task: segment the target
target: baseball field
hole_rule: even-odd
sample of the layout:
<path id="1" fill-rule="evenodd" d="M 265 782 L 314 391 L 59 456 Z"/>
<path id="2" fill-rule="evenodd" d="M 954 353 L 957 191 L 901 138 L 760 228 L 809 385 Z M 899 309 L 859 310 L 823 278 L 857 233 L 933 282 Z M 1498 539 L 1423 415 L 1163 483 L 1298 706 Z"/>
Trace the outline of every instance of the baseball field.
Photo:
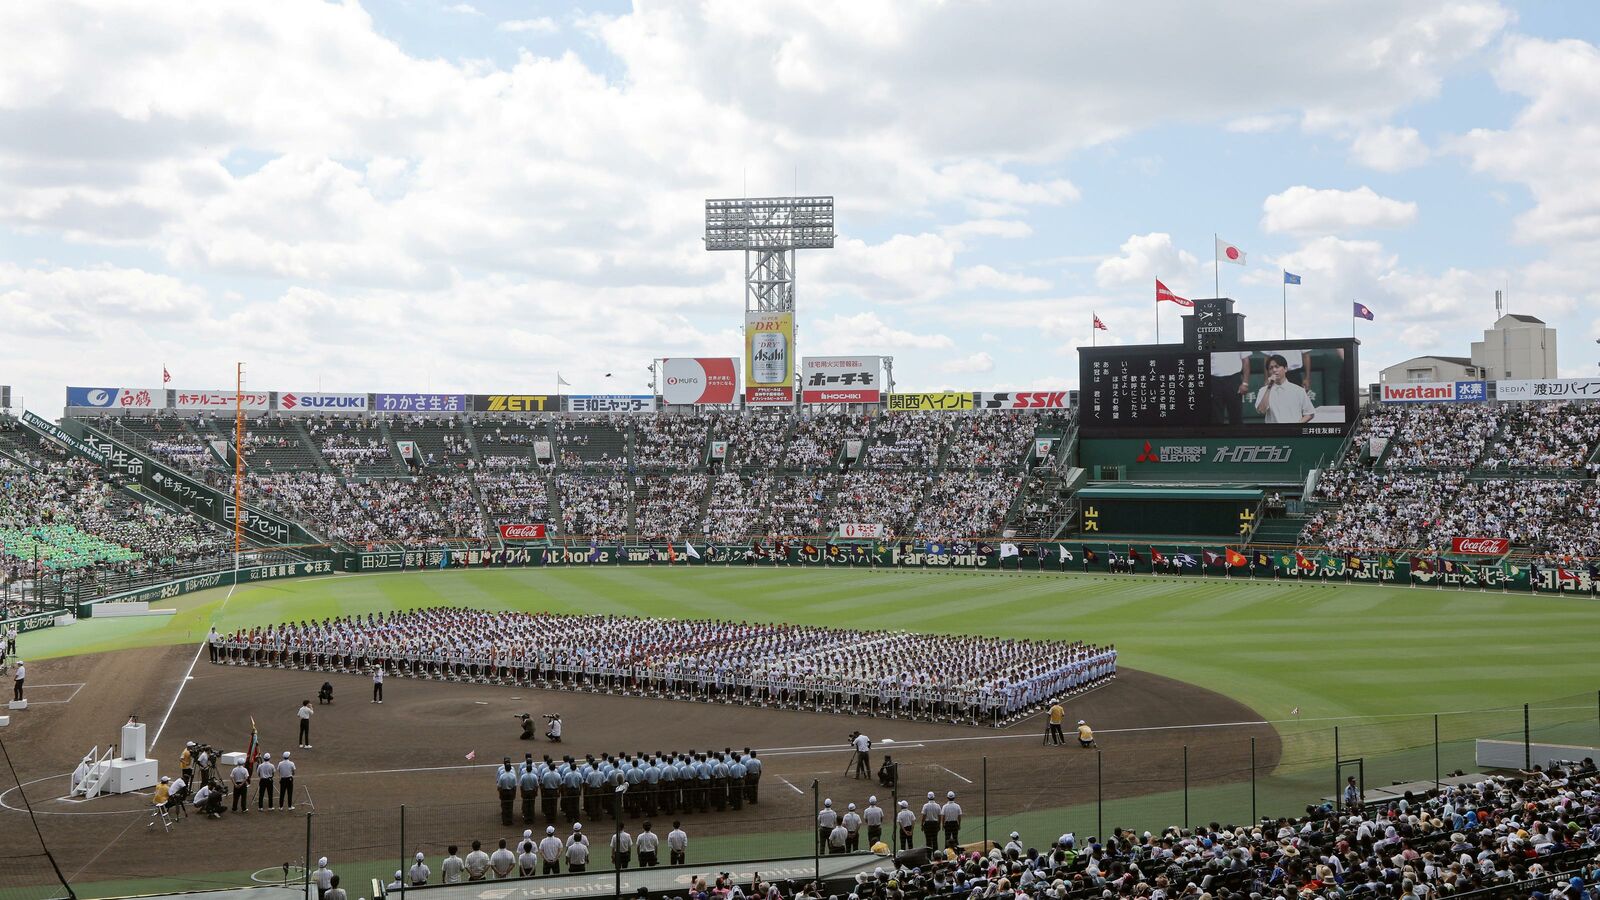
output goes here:
<path id="1" fill-rule="evenodd" d="M 901 795 L 919 805 L 923 791 L 957 790 L 969 817 L 962 836 L 1002 838 L 1014 829 L 1034 841 L 1122 826 L 1145 828 L 1293 813 L 1331 793 L 1340 773 L 1361 774 L 1369 787 L 1473 768 L 1472 740 L 1481 737 L 1600 743 L 1600 669 L 1593 660 L 1595 601 L 1576 596 L 1135 576 L 852 570 L 630 567 L 384 574 L 273 582 L 179 598 L 172 616 L 94 619 L 23 635 L 21 646 L 39 702 L 0 734 L 18 774 L 0 794 L 0 833 L 34 841 L 14 781 L 24 784 L 41 832 L 80 897 L 245 884 L 264 867 L 302 863 L 307 841 L 356 884 L 391 874 L 401 858 L 420 850 L 435 864 L 447 844 L 521 836 L 500 826 L 489 770 L 503 755 L 756 747 L 768 761 L 759 807 L 687 817 L 692 862 L 809 854 L 816 797 L 861 803 L 876 786 L 845 777 L 845 736 L 858 726 L 903 764 Z M 1069 714 L 1092 721 L 1100 735 L 1100 751 L 1042 747 L 1038 719 L 997 730 L 479 685 L 392 680 L 383 707 L 367 704 L 363 678 L 332 675 L 338 699 L 315 718 L 315 750 L 296 751 L 308 797 L 296 811 L 182 823 L 171 834 L 149 824 L 139 796 L 65 802 L 66 774 L 90 745 L 107 743 L 130 712 L 148 723 L 165 773 L 186 738 L 242 750 L 254 719 L 266 749 L 293 748 L 294 708 L 330 675 L 209 665 L 196 651 L 207 630 L 438 605 L 761 621 L 1115 643 L 1121 677 L 1069 704 Z M 561 711 L 569 726 L 566 745 L 518 744 L 510 714 Z"/>

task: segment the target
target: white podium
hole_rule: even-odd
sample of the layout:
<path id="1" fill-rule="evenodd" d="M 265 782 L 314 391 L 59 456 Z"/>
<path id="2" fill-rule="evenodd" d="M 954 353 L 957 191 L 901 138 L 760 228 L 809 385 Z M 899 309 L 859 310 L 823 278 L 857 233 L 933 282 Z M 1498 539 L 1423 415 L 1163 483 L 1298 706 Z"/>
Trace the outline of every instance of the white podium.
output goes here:
<path id="1" fill-rule="evenodd" d="M 24 710 L 28 708 L 28 702 L 25 698 L 21 700 L 12 700 L 8 702 L 8 708 L 12 710 Z"/>
<path id="2" fill-rule="evenodd" d="M 121 728 L 120 758 L 99 763 L 100 777 L 100 792 L 121 794 L 153 788 L 159 780 L 157 761 L 146 756 L 146 726 L 141 723 L 128 723 Z"/>

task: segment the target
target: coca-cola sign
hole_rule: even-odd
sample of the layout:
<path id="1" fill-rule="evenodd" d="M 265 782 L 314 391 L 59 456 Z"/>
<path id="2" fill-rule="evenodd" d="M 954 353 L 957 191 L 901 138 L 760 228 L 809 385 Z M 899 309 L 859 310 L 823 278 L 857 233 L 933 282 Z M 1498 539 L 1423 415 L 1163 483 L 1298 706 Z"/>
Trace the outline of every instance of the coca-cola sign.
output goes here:
<path id="1" fill-rule="evenodd" d="M 1456 554 L 1467 555 L 1501 556 L 1508 552 L 1510 544 L 1509 539 L 1503 538 L 1473 537 L 1452 537 L 1452 552 Z"/>
<path id="2" fill-rule="evenodd" d="M 542 523 L 533 523 L 531 524 L 503 524 L 498 527 L 502 540 L 509 541 L 525 541 L 546 539 L 546 525 Z"/>

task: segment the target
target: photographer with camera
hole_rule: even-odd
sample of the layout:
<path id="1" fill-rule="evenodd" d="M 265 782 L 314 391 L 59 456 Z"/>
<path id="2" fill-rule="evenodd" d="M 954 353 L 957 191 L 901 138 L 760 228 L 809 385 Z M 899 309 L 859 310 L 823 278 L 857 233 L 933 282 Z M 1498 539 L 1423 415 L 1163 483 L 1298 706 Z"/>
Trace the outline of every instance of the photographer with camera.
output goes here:
<path id="1" fill-rule="evenodd" d="M 549 723 L 546 737 L 552 742 L 560 742 L 562 735 L 562 723 L 560 714 L 545 715 L 544 717 Z"/>
<path id="2" fill-rule="evenodd" d="M 870 766 L 869 753 L 871 746 L 870 738 L 861 732 L 852 732 L 850 736 L 850 743 L 854 750 L 854 777 L 858 779 L 872 777 L 872 770 Z"/>
<path id="3" fill-rule="evenodd" d="M 520 720 L 521 729 L 520 740 L 536 740 L 537 736 L 534 721 L 530 714 L 525 713 L 512 716 Z"/>

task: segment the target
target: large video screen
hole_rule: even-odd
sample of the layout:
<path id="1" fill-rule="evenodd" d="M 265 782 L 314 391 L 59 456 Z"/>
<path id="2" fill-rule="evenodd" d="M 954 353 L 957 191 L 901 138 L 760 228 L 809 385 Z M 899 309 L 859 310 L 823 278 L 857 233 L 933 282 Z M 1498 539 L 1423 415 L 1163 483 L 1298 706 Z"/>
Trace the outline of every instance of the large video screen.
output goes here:
<path id="1" fill-rule="evenodd" d="M 1080 422 L 1084 437 L 1193 435 L 1200 436 L 1279 436 L 1344 434 L 1359 413 L 1357 345 L 1352 339 L 1320 339 L 1292 342 L 1251 342 L 1229 350 L 1199 351 L 1179 346 L 1080 348 Z"/>

